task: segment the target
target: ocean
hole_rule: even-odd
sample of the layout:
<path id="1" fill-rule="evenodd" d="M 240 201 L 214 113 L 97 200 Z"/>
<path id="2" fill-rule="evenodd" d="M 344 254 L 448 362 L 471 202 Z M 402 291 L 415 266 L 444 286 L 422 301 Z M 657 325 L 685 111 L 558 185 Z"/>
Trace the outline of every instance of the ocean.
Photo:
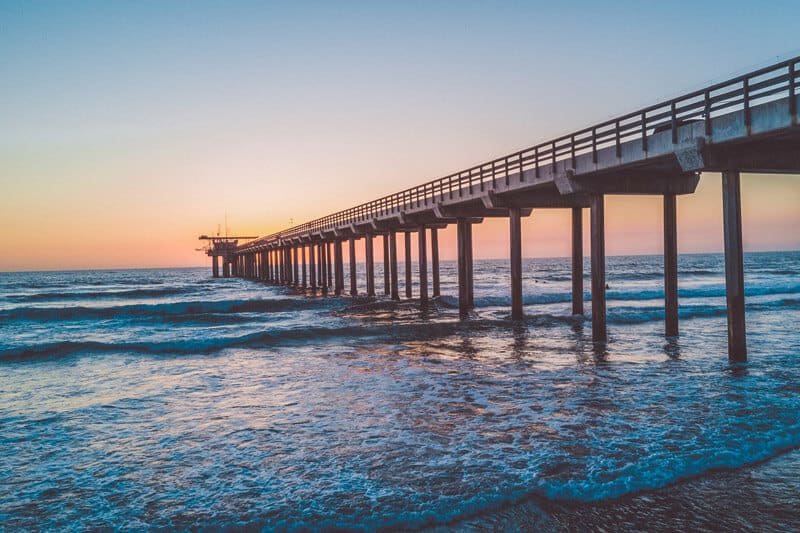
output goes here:
<path id="1" fill-rule="evenodd" d="M 122 270 L 0 274 L 0 529 L 9 531 L 164 530 L 537 530 L 800 530 L 800 252 L 745 253 L 749 363 L 728 364 L 723 256 L 719 254 L 679 256 L 680 337 L 663 337 L 663 269 L 660 255 L 607 258 L 609 342 L 603 349 L 591 343 L 590 301 L 583 317 L 571 316 L 569 259 L 536 259 L 523 261 L 525 321 L 510 320 L 509 261 L 475 261 L 475 311 L 462 321 L 458 316 L 455 262 L 442 261 L 442 296 L 423 309 L 417 301 L 320 296 L 242 279 L 211 279 L 210 269 Z M 375 285 L 383 292 L 380 263 Z"/>

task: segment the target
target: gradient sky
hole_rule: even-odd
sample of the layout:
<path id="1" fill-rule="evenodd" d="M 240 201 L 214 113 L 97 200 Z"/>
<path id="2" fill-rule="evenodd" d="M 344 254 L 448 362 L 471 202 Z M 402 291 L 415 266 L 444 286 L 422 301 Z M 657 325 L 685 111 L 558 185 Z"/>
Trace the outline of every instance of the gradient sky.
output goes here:
<path id="1" fill-rule="evenodd" d="M 196 251 L 198 234 L 214 232 L 227 213 L 231 232 L 262 235 L 378 197 L 776 60 L 799 53 L 800 4 L 796 1 L 727 1 L 721 2 L 328 2 L 1 2 L 0 13 L 0 270 L 205 265 L 209 259 Z M 800 176 L 752 176 L 744 176 L 744 236 L 747 250 L 800 249 Z M 606 205 L 608 254 L 661 253 L 661 206 L 659 198 L 610 197 Z M 694 196 L 679 199 L 679 251 L 716 251 L 722 248 L 720 179 L 708 173 Z M 523 225 L 525 257 L 568 255 L 569 213 L 537 211 Z M 507 257 L 507 222 L 499 219 L 475 228 L 476 257 Z M 443 258 L 453 257 L 454 240 L 448 231 L 442 240 Z"/>

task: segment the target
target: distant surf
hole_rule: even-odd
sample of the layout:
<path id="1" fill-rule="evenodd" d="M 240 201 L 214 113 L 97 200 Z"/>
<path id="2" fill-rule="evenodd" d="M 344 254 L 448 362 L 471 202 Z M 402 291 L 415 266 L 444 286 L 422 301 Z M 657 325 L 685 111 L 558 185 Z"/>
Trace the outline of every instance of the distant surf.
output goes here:
<path id="1" fill-rule="evenodd" d="M 665 340 L 661 257 L 608 258 L 609 345 L 591 343 L 590 300 L 586 293 L 586 315 L 572 316 L 568 259 L 527 260 L 524 267 L 525 320 L 511 321 L 507 261 L 475 261 L 475 310 L 459 317 L 453 263 L 442 262 L 442 296 L 421 307 L 418 300 L 393 301 L 386 296 L 330 297 L 238 279 L 210 279 L 208 269 L 0 274 L 0 470 L 9 474 L 0 483 L 0 521 L 10 529 L 86 530 L 91 529 L 221 529 L 316 530 L 337 529 L 502 528 L 502 524 L 566 525 L 621 527 L 604 509 L 629 509 L 634 524 L 645 514 L 639 496 L 664 506 L 687 503 L 664 487 L 682 487 L 695 498 L 718 497 L 713 481 L 720 472 L 759 472 L 754 465 L 800 447 L 800 338 L 795 330 L 800 317 L 800 253 L 745 254 L 750 362 L 742 368 L 727 363 L 724 286 L 719 255 L 680 256 L 680 337 Z"/>

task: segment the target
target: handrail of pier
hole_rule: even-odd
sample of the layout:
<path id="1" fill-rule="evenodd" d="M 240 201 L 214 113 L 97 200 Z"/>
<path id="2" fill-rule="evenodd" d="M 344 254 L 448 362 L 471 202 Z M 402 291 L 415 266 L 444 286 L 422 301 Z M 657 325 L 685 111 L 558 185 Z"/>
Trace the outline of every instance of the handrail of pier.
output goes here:
<path id="1" fill-rule="evenodd" d="M 297 237 L 331 229 L 342 225 L 368 222 L 374 218 L 398 213 L 410 207 L 423 207 L 470 191 L 491 189 L 502 179 L 507 185 L 511 175 L 531 170 L 537 178 L 542 166 L 549 165 L 584 154 L 591 153 L 596 163 L 598 150 L 615 146 L 620 157 L 622 143 L 639 139 L 643 150 L 647 151 L 648 135 L 659 128 L 671 130 L 673 145 L 678 143 L 677 127 L 686 121 L 693 120 L 704 121 L 707 136 L 711 134 L 711 118 L 720 114 L 744 109 L 745 124 L 749 127 L 750 115 L 749 110 L 754 105 L 789 96 L 790 113 L 796 116 L 796 96 L 798 83 L 798 56 L 660 103 L 588 127 L 405 190 L 274 233 L 241 246 L 240 251 L 252 250 L 272 241 Z"/>

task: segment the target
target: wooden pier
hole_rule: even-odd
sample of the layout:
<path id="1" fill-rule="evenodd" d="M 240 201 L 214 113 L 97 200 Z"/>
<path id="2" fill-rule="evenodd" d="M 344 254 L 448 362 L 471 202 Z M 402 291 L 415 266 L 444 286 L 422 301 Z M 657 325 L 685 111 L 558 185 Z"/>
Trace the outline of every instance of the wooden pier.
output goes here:
<path id="1" fill-rule="evenodd" d="M 384 294 L 399 300 L 397 241 L 399 232 L 405 240 L 405 298 L 412 298 L 411 233 L 417 232 L 419 248 L 419 300 L 424 306 L 429 296 L 427 242 L 430 235 L 433 298 L 440 295 L 437 230 L 454 223 L 457 227 L 459 309 L 465 314 L 474 304 L 472 227 L 488 217 L 508 217 L 510 228 L 510 287 L 513 319 L 523 318 L 522 289 L 521 219 L 537 209 L 570 209 L 572 213 L 572 313 L 583 314 L 582 209 L 590 209 L 592 339 L 597 343 L 607 342 L 604 220 L 605 194 L 662 195 L 664 214 L 665 335 L 678 335 L 677 196 L 694 192 L 702 172 L 722 172 L 729 353 L 730 362 L 747 361 L 744 294 L 740 174 L 744 172 L 773 173 L 800 173 L 800 128 L 798 124 L 798 72 L 800 56 L 577 131 L 408 189 L 237 246 L 233 260 L 234 275 L 339 294 L 344 293 L 343 244 L 347 241 L 350 261 L 350 294 L 357 294 L 355 259 L 357 241 L 365 240 L 367 296 L 375 296 L 373 238 L 383 238 Z"/>

